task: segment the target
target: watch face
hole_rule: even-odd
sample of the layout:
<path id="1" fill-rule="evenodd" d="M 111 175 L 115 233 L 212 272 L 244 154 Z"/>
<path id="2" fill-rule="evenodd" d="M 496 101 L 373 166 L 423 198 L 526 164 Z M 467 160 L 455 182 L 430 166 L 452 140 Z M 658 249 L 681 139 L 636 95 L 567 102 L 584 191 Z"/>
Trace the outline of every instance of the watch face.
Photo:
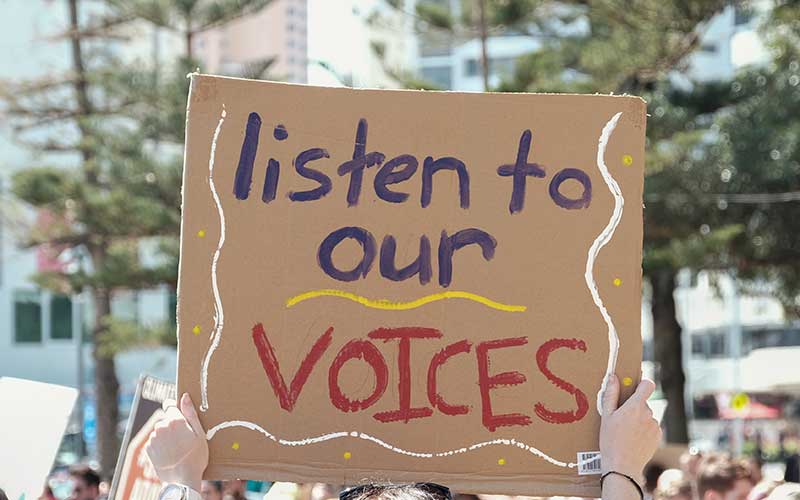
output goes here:
<path id="1" fill-rule="evenodd" d="M 184 489 L 182 486 L 174 484 L 168 484 L 162 491 L 159 500 L 183 500 L 186 498 Z"/>

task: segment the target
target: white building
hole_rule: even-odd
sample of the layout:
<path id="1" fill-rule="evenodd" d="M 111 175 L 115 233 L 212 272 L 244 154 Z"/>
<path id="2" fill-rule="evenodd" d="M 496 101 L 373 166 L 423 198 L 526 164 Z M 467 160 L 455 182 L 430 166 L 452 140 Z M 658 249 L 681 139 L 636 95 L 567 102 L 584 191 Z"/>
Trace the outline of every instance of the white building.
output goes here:
<path id="1" fill-rule="evenodd" d="M 390 73 L 396 71 L 416 72 L 417 42 L 414 30 L 414 18 L 406 13 L 390 8 L 381 0 L 308 0 L 309 5 L 308 16 L 309 33 L 308 38 L 308 84 L 328 86 L 346 86 L 373 88 L 395 88 L 397 83 Z M 413 9 L 413 1 L 405 1 L 404 10 Z M 376 50 L 384 51 L 382 57 Z"/>
<path id="2" fill-rule="evenodd" d="M 767 57 L 766 51 L 757 31 L 758 24 L 770 7 L 771 0 L 755 0 L 749 9 L 731 6 L 727 7 L 704 26 L 699 48 L 689 58 L 686 71 L 674 76 L 680 82 L 720 80 L 731 78 L 740 67 L 765 61 Z M 482 91 L 483 87 L 480 64 L 481 58 L 480 41 L 476 38 L 465 40 L 438 34 L 433 29 L 420 42 L 419 72 L 422 77 L 444 89 L 466 91 Z M 495 87 L 506 77 L 511 75 L 519 57 L 537 51 L 542 44 L 540 40 L 532 36 L 508 33 L 498 36 L 490 36 L 488 40 L 488 51 L 490 62 L 490 86 Z M 586 31 L 587 27 L 584 21 L 577 19 L 570 24 L 553 27 L 562 33 Z M 460 0 L 436 0 L 447 7 L 457 16 L 460 9 Z"/>

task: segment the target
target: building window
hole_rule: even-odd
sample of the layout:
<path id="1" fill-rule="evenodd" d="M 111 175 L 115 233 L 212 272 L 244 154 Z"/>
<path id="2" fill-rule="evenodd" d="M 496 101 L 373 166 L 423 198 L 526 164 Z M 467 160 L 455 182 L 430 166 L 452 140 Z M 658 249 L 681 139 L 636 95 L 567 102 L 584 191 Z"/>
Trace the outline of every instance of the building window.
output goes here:
<path id="1" fill-rule="evenodd" d="M 748 23 L 754 18 L 754 13 L 753 8 L 743 5 L 737 5 L 734 9 L 734 26 L 740 26 Z"/>
<path id="2" fill-rule="evenodd" d="M 478 75 L 480 70 L 480 62 L 476 59 L 467 59 L 465 62 L 465 75 L 470 77 Z"/>
<path id="3" fill-rule="evenodd" d="M 50 312 L 50 338 L 59 340 L 72 339 L 73 335 L 72 326 L 72 302 L 69 296 L 57 294 L 51 295 Z"/>
<path id="4" fill-rule="evenodd" d="M 167 316 L 170 325 L 174 330 L 177 326 L 177 294 L 175 290 L 171 289 L 168 294 L 167 309 L 168 307 Z"/>
<path id="5" fill-rule="evenodd" d="M 41 343 L 42 339 L 42 317 L 41 297 L 39 291 L 23 290 L 15 290 L 14 295 L 15 340 L 17 343 Z"/>
<path id="6" fill-rule="evenodd" d="M 450 89 L 452 84 L 451 75 L 451 68 L 448 66 L 440 66 L 436 67 L 424 67 L 422 70 L 422 75 L 423 79 L 433 84 L 442 89 Z"/>
<path id="7" fill-rule="evenodd" d="M 702 52 L 710 54 L 714 54 L 716 53 L 718 48 L 716 44 L 712 43 L 702 43 L 699 49 L 701 53 Z"/>

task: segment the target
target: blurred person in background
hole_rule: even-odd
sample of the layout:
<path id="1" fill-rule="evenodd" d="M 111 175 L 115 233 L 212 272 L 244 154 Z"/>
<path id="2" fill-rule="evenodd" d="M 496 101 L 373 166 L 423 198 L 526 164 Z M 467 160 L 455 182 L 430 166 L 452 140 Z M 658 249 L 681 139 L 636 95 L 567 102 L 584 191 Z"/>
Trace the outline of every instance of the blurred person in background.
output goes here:
<path id="1" fill-rule="evenodd" d="M 243 480 L 231 480 L 223 482 L 223 500 L 246 500 L 245 494 L 247 481 Z"/>
<path id="2" fill-rule="evenodd" d="M 204 500 L 222 500 L 223 498 L 222 493 L 223 489 L 221 481 L 207 481 L 203 480 L 201 487 L 201 495 Z"/>
<path id="3" fill-rule="evenodd" d="M 751 470 L 744 462 L 734 460 L 724 455 L 710 456 L 703 460 L 698 470 L 697 487 L 700 500 L 747 500 L 748 495 L 755 485 L 751 475 Z"/>
<path id="4" fill-rule="evenodd" d="M 8 498 L 4 491 L 1 488 L 0 490 L 0 500 L 8 500 Z"/>
<path id="5" fill-rule="evenodd" d="M 659 486 L 654 495 L 654 500 L 693 500 L 694 498 L 693 489 L 691 483 L 686 478 L 683 478 L 668 482 L 662 486 L 659 480 Z"/>
<path id="6" fill-rule="evenodd" d="M 645 494 L 645 498 L 652 498 L 657 486 L 659 478 L 666 469 L 661 464 L 652 462 L 644 468 L 644 484 L 643 486 Z"/>
<path id="7" fill-rule="evenodd" d="M 92 469 L 86 465 L 78 465 L 70 468 L 69 474 L 73 483 L 72 490 L 69 500 L 98 500 L 100 496 L 100 476 Z"/>
<path id="8" fill-rule="evenodd" d="M 756 457 L 746 457 L 741 460 L 743 464 L 749 469 L 750 473 L 750 477 L 753 483 L 756 484 L 760 483 L 763 479 L 762 467 L 762 463 L 760 459 Z"/>

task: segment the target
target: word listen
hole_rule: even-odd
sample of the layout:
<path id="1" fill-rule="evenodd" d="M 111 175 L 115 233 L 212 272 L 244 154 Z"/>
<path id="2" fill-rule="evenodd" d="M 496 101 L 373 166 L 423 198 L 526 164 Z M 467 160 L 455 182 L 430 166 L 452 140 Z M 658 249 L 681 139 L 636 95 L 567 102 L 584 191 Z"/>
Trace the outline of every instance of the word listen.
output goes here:
<path id="1" fill-rule="evenodd" d="M 408 193 L 391 190 L 388 186 L 402 183 L 412 178 L 418 170 L 419 160 L 411 154 L 401 154 L 384 162 L 386 155 L 378 151 L 367 152 L 368 121 L 362 118 L 358 121 L 352 158 L 338 165 L 337 174 L 342 177 L 350 175 L 346 199 L 349 207 L 358 205 L 362 188 L 365 169 L 380 166 L 373 181 L 374 190 L 377 197 L 389 203 L 405 203 L 409 197 Z M 520 137 L 515 163 L 502 165 L 497 168 L 498 176 L 512 178 L 512 192 L 508 210 L 513 214 L 523 210 L 528 177 L 543 178 L 547 175 L 544 166 L 528 162 L 532 136 L 531 130 L 525 130 Z M 583 171 L 575 168 L 563 168 L 551 179 L 548 192 L 553 202 L 563 209 L 579 209 L 589 207 L 592 196 L 591 178 Z M 420 205 L 424 208 L 430 206 L 433 189 L 433 175 L 440 171 L 454 171 L 458 177 L 460 208 L 467 209 L 470 204 L 470 177 L 466 163 L 453 155 L 435 159 L 428 155 L 423 161 Z M 251 189 L 255 159 L 259 144 L 262 119 L 258 113 L 251 112 L 247 121 L 238 164 L 235 172 L 233 192 L 238 200 L 247 200 Z M 297 174 L 318 184 L 314 189 L 298 192 L 288 191 L 289 200 L 296 202 L 306 202 L 318 200 L 328 195 L 333 189 L 331 177 L 319 169 L 308 165 L 331 156 L 325 148 L 315 147 L 300 152 L 292 162 Z M 276 158 L 270 158 L 267 163 L 261 201 L 268 204 L 276 198 L 281 171 L 281 164 Z M 560 192 L 561 185 L 568 180 L 578 181 L 584 190 L 578 198 L 570 198 Z M 288 130 L 282 125 L 277 125 L 273 131 L 273 138 L 278 141 L 288 140 Z"/>
<path id="2" fill-rule="evenodd" d="M 338 165 L 338 176 L 350 176 L 346 198 L 348 206 L 358 206 L 366 168 L 379 167 L 372 183 L 377 197 L 389 203 L 406 203 L 410 194 L 388 188 L 411 179 L 418 170 L 420 161 L 412 154 L 401 154 L 386 161 L 386 155 L 378 151 L 367 152 L 368 122 L 363 118 L 358 121 L 352 158 Z M 359 227 L 343 227 L 329 233 L 322 241 L 317 251 L 317 262 L 324 273 L 335 280 L 347 282 L 365 278 L 370 270 L 377 254 L 376 240 L 367 229 Z M 497 242 L 488 232 L 475 228 L 468 228 L 449 234 L 442 230 L 438 250 L 438 284 L 443 287 L 451 285 L 453 270 L 452 259 L 455 251 L 468 245 L 479 245 L 485 261 L 493 258 Z M 432 277 L 431 244 L 426 235 L 420 237 L 418 258 L 404 267 L 398 268 L 395 261 L 396 243 L 394 236 L 386 235 L 380 244 L 380 276 L 392 281 L 402 281 L 417 275 L 421 285 L 429 283 Z M 529 162 L 532 135 L 530 130 L 525 130 L 521 135 L 514 164 L 501 165 L 497 169 L 498 176 L 512 178 L 512 190 L 509 206 L 510 214 L 521 212 L 524 207 L 528 177 L 543 178 L 546 174 L 544 166 Z M 588 208 L 592 195 L 591 179 L 584 171 L 574 168 L 564 168 L 555 174 L 550 182 L 548 192 L 554 203 L 565 210 Z M 470 175 L 465 162 L 453 156 L 435 158 L 428 156 L 423 160 L 420 205 L 424 208 L 431 204 L 434 174 L 440 171 L 451 171 L 457 174 L 460 206 L 463 210 L 470 207 Z M 331 158 L 326 149 L 315 147 L 300 152 L 292 162 L 297 174 L 316 183 L 317 187 L 304 191 L 288 191 L 288 198 L 294 202 L 308 202 L 318 200 L 328 195 L 333 189 L 332 178 L 321 169 L 310 166 L 312 162 Z M 251 191 L 255 159 L 259 144 L 262 120 L 258 113 L 252 112 L 248 116 L 238 164 L 233 181 L 233 194 L 239 200 L 247 200 Z M 340 269 L 333 263 L 332 254 L 337 245 L 348 239 L 356 241 L 362 248 L 362 259 L 351 269 Z M 281 162 L 270 157 L 266 166 L 261 200 L 268 204 L 276 198 L 281 172 Z M 576 198 L 565 196 L 560 190 L 562 184 L 569 180 L 577 181 L 582 186 L 582 194 Z M 289 132 L 282 124 L 273 129 L 273 138 L 278 141 L 288 140 Z"/>
<path id="3" fill-rule="evenodd" d="M 381 422 L 403 422 L 433 416 L 434 409 L 445 415 L 456 416 L 470 413 L 471 407 L 450 401 L 438 389 L 438 376 L 453 356 L 471 354 L 474 344 L 466 339 L 445 346 L 430 358 L 427 373 L 427 398 L 430 406 L 412 407 L 411 368 L 411 340 L 438 339 L 444 335 L 437 329 L 421 327 L 401 327 L 397 328 L 379 328 L 368 333 L 368 339 L 353 339 L 342 346 L 330 364 L 328 371 L 329 398 L 334 407 L 344 413 L 365 411 L 381 400 L 387 388 L 389 377 L 389 370 L 385 357 L 372 341 L 385 343 L 398 341 L 398 358 L 399 401 L 396 409 L 374 413 L 373 418 Z M 280 406 L 285 411 L 292 412 L 311 373 L 332 344 L 334 327 L 330 327 L 317 339 L 303 359 L 288 386 L 272 345 L 263 326 L 259 323 L 252 329 L 252 339 L 265 372 Z M 528 345 L 528 337 L 514 337 L 481 342 L 474 346 L 477 365 L 477 384 L 480 390 L 482 423 L 490 432 L 505 426 L 526 426 L 532 424 L 532 417 L 524 413 L 495 414 L 492 408 L 491 391 L 497 388 L 523 384 L 527 380 L 524 374 L 514 371 L 490 374 L 490 351 Z M 536 366 L 548 381 L 575 398 L 575 410 L 552 410 L 540 402 L 533 403 L 533 413 L 544 422 L 562 424 L 580 421 L 586 414 L 589 407 L 586 395 L 572 384 L 552 372 L 548 366 L 549 355 L 560 348 L 587 352 L 585 341 L 576 339 L 551 339 L 540 345 L 535 354 Z M 350 360 L 361 360 L 371 368 L 374 383 L 372 393 L 363 399 L 354 399 L 347 396 L 339 384 L 339 373 Z"/>

